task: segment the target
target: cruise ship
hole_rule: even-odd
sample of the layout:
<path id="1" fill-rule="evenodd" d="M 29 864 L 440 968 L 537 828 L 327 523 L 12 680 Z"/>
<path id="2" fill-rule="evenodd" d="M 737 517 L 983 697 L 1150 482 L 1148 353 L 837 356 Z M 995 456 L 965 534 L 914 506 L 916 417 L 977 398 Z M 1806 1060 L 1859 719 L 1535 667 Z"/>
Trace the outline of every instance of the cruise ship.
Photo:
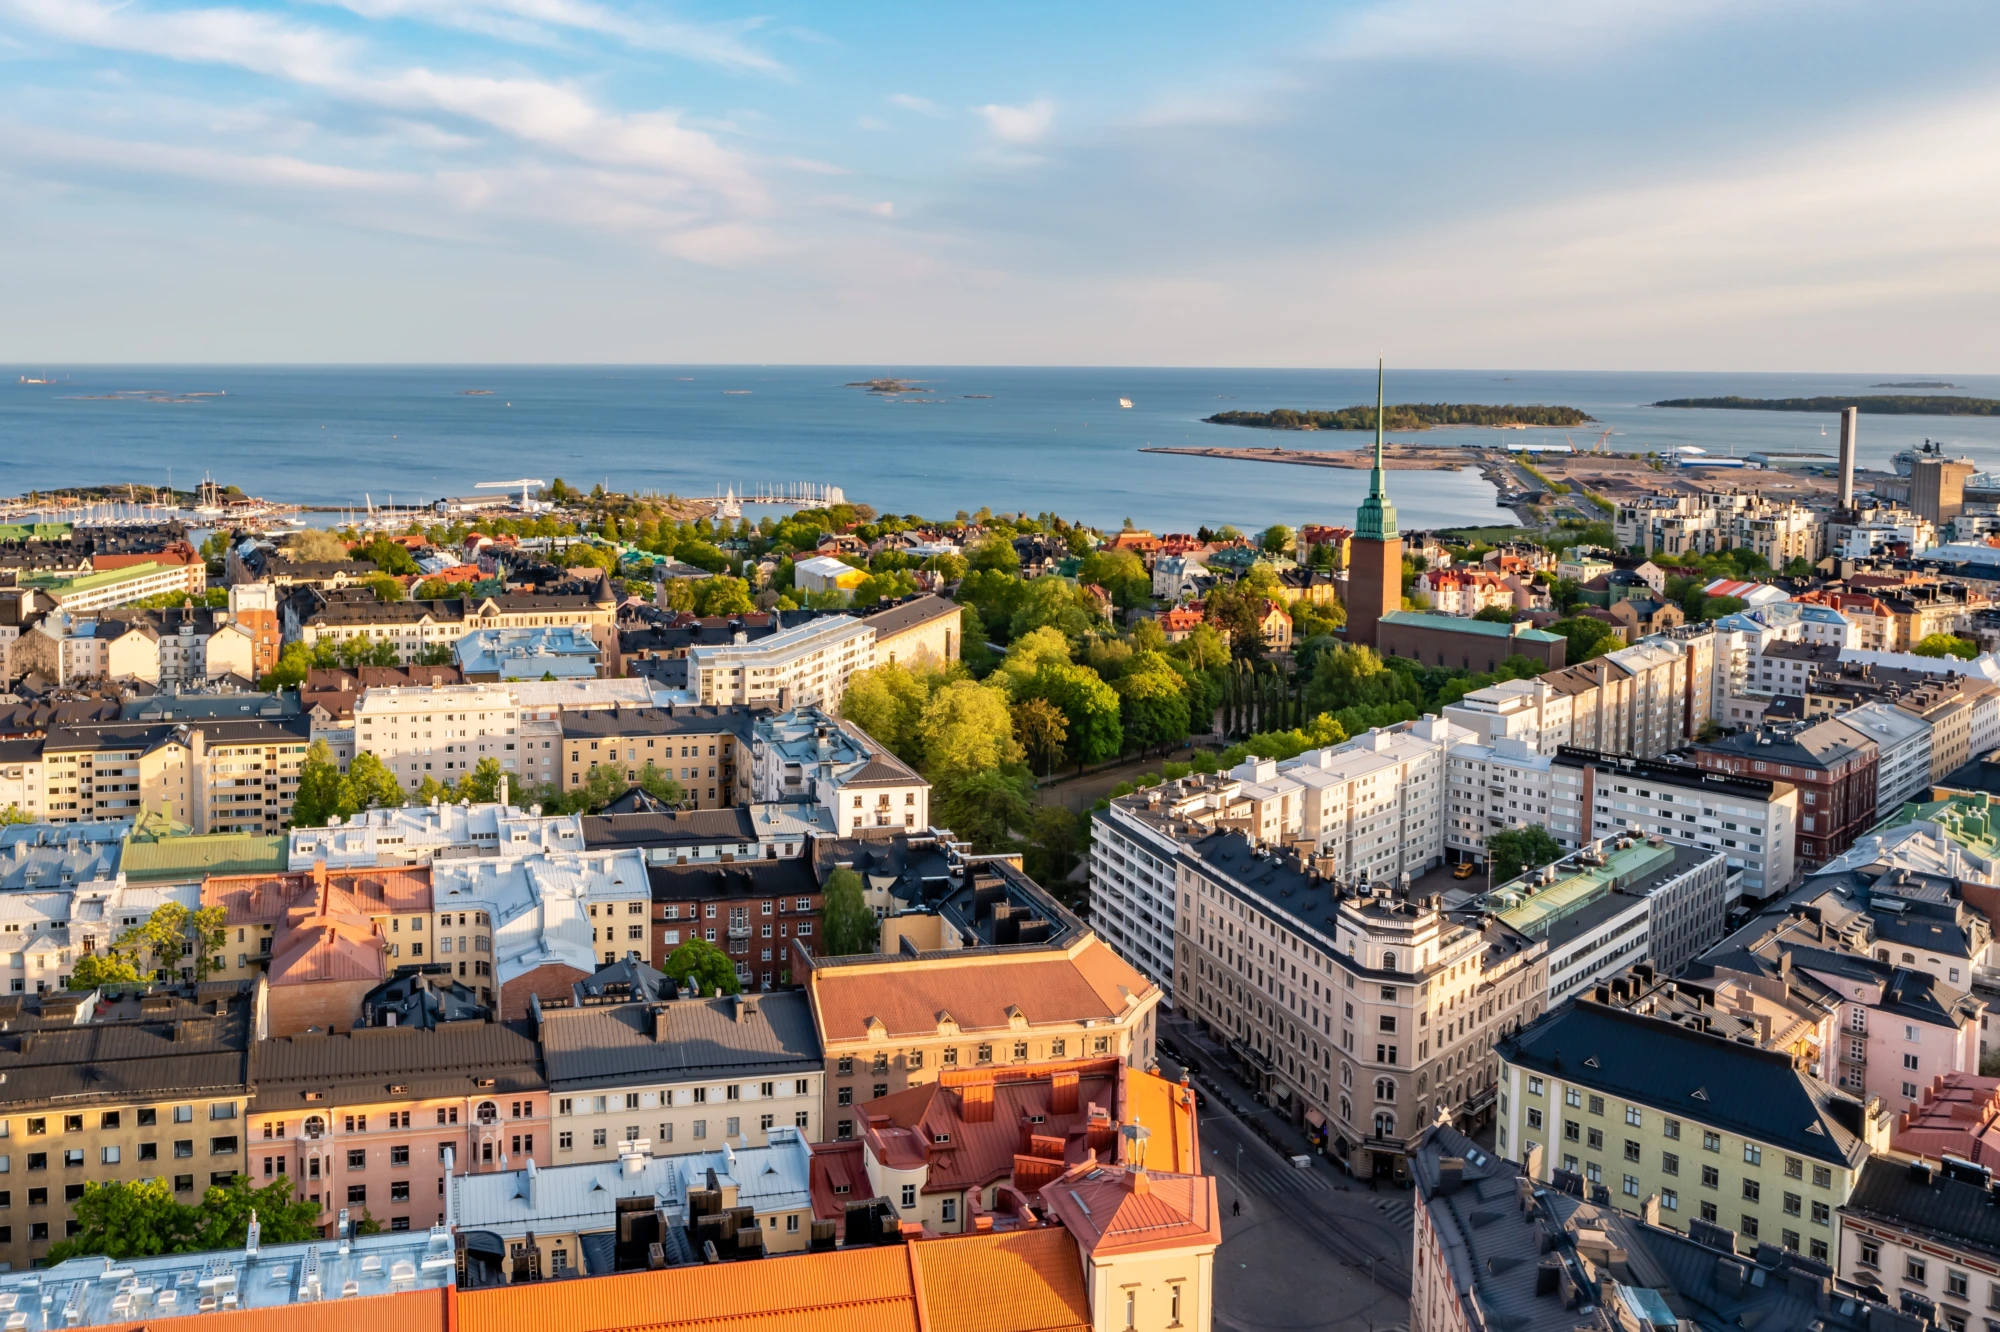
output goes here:
<path id="1" fill-rule="evenodd" d="M 1951 457 L 1947 455 L 1943 444 L 1926 439 L 1918 449 L 1906 449 L 1893 456 L 1892 463 L 1897 474 L 1906 477 L 1910 475 L 1916 462 L 1922 457 L 1946 461 L 1952 461 L 1972 465 L 1973 459 L 1966 457 Z"/>

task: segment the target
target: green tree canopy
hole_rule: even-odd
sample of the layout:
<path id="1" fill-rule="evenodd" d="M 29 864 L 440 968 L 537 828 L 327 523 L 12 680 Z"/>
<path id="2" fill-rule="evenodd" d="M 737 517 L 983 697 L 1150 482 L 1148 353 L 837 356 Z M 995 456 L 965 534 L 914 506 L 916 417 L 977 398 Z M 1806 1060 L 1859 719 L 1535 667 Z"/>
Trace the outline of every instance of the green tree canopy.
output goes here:
<path id="1" fill-rule="evenodd" d="M 1176 744 L 1187 737 L 1190 727 L 1188 694 L 1184 681 L 1162 661 L 1156 666 L 1136 670 L 1119 680 L 1115 687 L 1121 702 L 1121 727 L 1125 744 L 1143 750 Z"/>
<path id="2" fill-rule="evenodd" d="M 879 930 L 873 911 L 866 905 L 862 878 L 853 870 L 843 866 L 835 868 L 828 876 L 823 886 L 823 946 L 829 956 L 846 956 L 875 952 L 878 946 Z"/>
<path id="3" fill-rule="evenodd" d="M 1968 639 L 1946 633 L 1933 633 L 1924 638 L 1912 648 L 1913 654 L 1940 659 L 1948 655 L 1971 661 L 1979 656 L 1978 644 Z"/>
<path id="4" fill-rule="evenodd" d="M 1567 639 L 1566 662 L 1572 666 L 1623 646 L 1612 625 L 1585 615 L 1556 621 L 1548 626 L 1549 631 L 1563 635 Z"/>
<path id="5" fill-rule="evenodd" d="M 1564 850 L 1542 825 L 1536 824 L 1501 831 L 1486 837 L 1486 850 L 1492 865 L 1493 882 L 1496 886 L 1512 880 L 1528 869 L 1539 868 L 1561 858 Z"/>
<path id="6" fill-rule="evenodd" d="M 1012 710 L 1015 734 L 1034 770 L 1041 775 L 1048 775 L 1064 756 L 1068 724 L 1063 713 L 1045 698 L 1029 698 L 1015 705 Z"/>
<path id="7" fill-rule="evenodd" d="M 46 1260 L 53 1265 L 71 1257 L 100 1254 L 119 1259 L 243 1247 L 253 1210 L 259 1223 L 261 1244 L 293 1244 L 318 1238 L 319 1204 L 294 1198 L 290 1179 L 281 1176 L 263 1188 L 254 1187 L 247 1175 L 237 1175 L 228 1184 L 210 1185 L 197 1205 L 181 1204 L 164 1177 L 86 1184 L 81 1198 L 72 1205 L 78 1232 L 52 1245 Z"/>
<path id="8" fill-rule="evenodd" d="M 140 978 L 138 968 L 130 959 L 109 953 L 89 953 L 77 959 L 67 983 L 67 988 L 74 991 L 89 991 L 106 984 L 137 982 Z"/>
<path id="9" fill-rule="evenodd" d="M 685 987 L 698 987 L 701 994 L 713 995 L 718 989 L 724 994 L 736 994 L 742 990 L 733 961 L 723 950 L 701 939 L 691 937 L 672 952 L 661 967 L 661 972 Z"/>
<path id="10" fill-rule="evenodd" d="M 1122 748 L 1121 708 L 1118 694 L 1089 668 L 1065 662 L 1045 662 L 1023 689 L 1021 696 L 1045 698 L 1064 714 L 1067 734 L 1066 757 L 1081 766 L 1104 761 L 1116 756 Z"/>
<path id="11" fill-rule="evenodd" d="M 1050 664 L 1067 665 L 1071 659 L 1071 646 L 1067 637 L 1058 629 L 1046 626 L 1034 630 L 1012 641 L 998 671 L 1017 698 L 1023 696 L 1023 691 L 1043 667 Z"/>
<path id="12" fill-rule="evenodd" d="M 706 617 L 726 617 L 744 615 L 754 612 L 756 608 L 747 582 L 743 579 L 729 576 L 715 576 L 696 582 L 693 587 L 693 609 L 695 614 Z"/>
<path id="13" fill-rule="evenodd" d="M 958 774 L 1014 766 L 1023 760 L 1023 750 L 1015 737 L 1006 689 L 959 678 L 938 688 L 926 703 L 917 726 L 924 771 L 934 782 Z"/>

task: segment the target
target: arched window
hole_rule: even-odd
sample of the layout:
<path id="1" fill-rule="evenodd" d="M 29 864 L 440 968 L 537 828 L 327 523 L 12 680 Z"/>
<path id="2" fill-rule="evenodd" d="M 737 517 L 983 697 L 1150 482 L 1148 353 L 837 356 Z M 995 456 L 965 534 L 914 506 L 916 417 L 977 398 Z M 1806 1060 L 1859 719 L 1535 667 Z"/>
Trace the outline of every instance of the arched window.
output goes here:
<path id="1" fill-rule="evenodd" d="M 1395 1122 L 1393 1113 L 1379 1112 L 1374 1116 L 1375 1132 L 1376 1136 L 1382 1138 L 1392 1138 L 1395 1133 Z"/>
<path id="2" fill-rule="evenodd" d="M 1395 1099 L 1396 1091 L 1396 1086 L 1393 1078 L 1377 1078 L 1375 1085 L 1375 1099 L 1388 1101 Z"/>
<path id="3" fill-rule="evenodd" d="M 479 1104 L 475 1113 L 477 1122 L 483 1125 L 491 1125 L 497 1123 L 498 1119 L 497 1105 L 491 1101 L 484 1101 Z"/>
<path id="4" fill-rule="evenodd" d="M 1347 1097 L 1343 1095 L 1339 1102 L 1339 1111 L 1341 1120 L 1345 1123 L 1353 1123 L 1353 1116 L 1351 1103 Z"/>
<path id="5" fill-rule="evenodd" d="M 1913 953 L 1906 951 L 1902 954 L 1902 962 L 1906 964 L 1914 964 L 1915 958 Z"/>
<path id="6" fill-rule="evenodd" d="M 324 1119 L 316 1114 L 306 1118 L 303 1125 L 303 1136 L 309 1139 L 318 1139 L 325 1136 L 327 1127 Z"/>
<path id="7" fill-rule="evenodd" d="M 1351 1088 L 1353 1084 L 1353 1073 L 1352 1066 L 1343 1061 L 1340 1071 L 1341 1084 L 1343 1088 Z"/>
<path id="8" fill-rule="evenodd" d="M 1383 969 L 1392 972 L 1397 971 L 1397 954 L 1393 951 L 1386 951 L 1383 955 Z"/>

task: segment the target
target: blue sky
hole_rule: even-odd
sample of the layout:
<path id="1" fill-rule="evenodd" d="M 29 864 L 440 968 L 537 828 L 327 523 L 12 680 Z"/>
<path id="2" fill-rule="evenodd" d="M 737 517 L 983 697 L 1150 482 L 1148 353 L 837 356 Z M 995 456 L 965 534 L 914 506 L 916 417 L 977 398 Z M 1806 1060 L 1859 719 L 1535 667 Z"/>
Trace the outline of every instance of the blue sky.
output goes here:
<path id="1" fill-rule="evenodd" d="M 2000 5 L 1871 0 L 1393 0 L 1332 4 L 709 5 L 616 0 L 0 0 L 0 357 L 18 361 L 521 361 L 1352 365 L 1386 348 L 1406 366 L 1993 371 L 2000 362 Z"/>

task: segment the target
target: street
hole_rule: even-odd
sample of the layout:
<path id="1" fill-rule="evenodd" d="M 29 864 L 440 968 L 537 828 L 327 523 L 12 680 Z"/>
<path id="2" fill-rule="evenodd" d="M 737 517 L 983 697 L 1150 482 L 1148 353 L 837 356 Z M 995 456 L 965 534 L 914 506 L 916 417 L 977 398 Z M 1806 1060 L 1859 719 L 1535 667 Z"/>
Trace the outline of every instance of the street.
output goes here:
<path id="1" fill-rule="evenodd" d="M 1390 1332 L 1407 1327 L 1413 1194 L 1389 1186 L 1375 1192 L 1315 1154 L 1308 1168 L 1301 1169 L 1250 1127 L 1245 1118 L 1260 1120 L 1279 1142 L 1307 1151 L 1294 1129 L 1228 1077 L 1220 1060 L 1199 1052 L 1184 1024 L 1174 1023 L 1168 1038 L 1201 1062 L 1202 1076 L 1195 1079 L 1207 1100 L 1198 1121 L 1206 1171 L 1217 1178 L 1225 1239 L 1216 1256 L 1216 1328 L 1231 1331 L 1340 1329 L 1344 1332 Z M 1181 1066 L 1163 1053 L 1161 1071 L 1179 1077 Z"/>

